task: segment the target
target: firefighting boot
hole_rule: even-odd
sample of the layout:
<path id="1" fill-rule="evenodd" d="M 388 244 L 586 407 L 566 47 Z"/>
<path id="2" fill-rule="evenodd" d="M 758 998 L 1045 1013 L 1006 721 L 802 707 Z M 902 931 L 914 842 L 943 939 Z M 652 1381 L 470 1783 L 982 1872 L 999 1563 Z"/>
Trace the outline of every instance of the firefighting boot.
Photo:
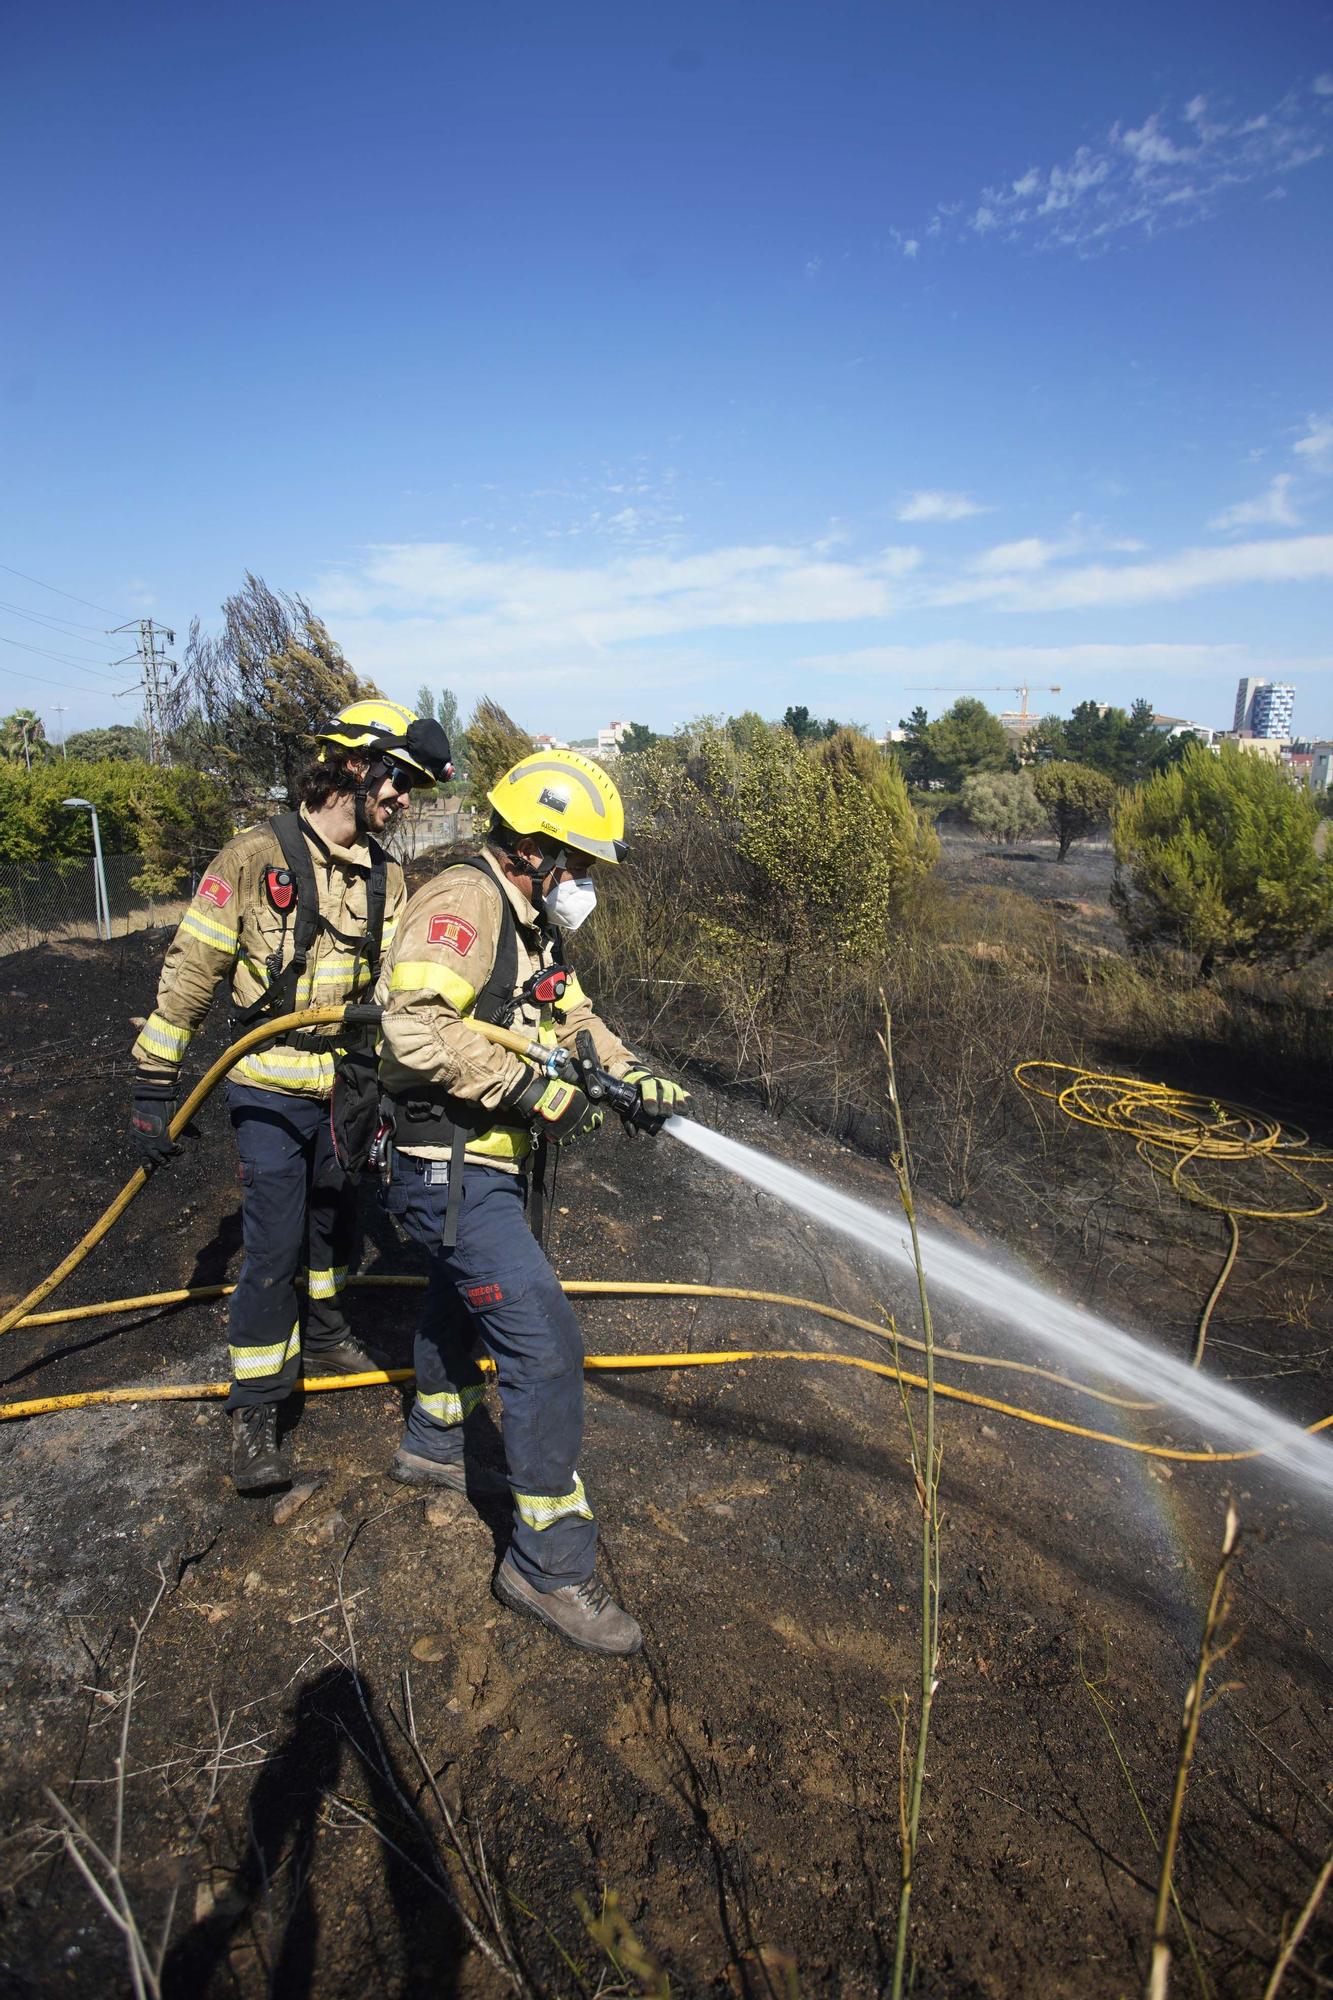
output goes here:
<path id="1" fill-rule="evenodd" d="M 235 1489 L 242 1493 L 274 1491 L 291 1486 L 293 1473 L 290 1457 L 279 1446 L 277 1434 L 278 1406 L 270 1404 L 234 1409 L 231 1414 L 232 1476 Z"/>
<path id="2" fill-rule="evenodd" d="M 306 1348 L 303 1352 L 303 1374 L 311 1378 L 339 1375 L 353 1375 L 385 1370 L 390 1364 L 389 1356 L 377 1347 L 364 1345 L 350 1334 L 337 1343 L 323 1348 Z"/>
<path id="3" fill-rule="evenodd" d="M 434 1460 L 400 1445 L 390 1467 L 390 1477 L 405 1485 L 449 1490 L 479 1500 L 510 1499 L 511 1491 L 507 1478 L 492 1468 L 461 1457 L 445 1461 Z"/>
<path id="4" fill-rule="evenodd" d="M 643 1634 L 636 1620 L 618 1606 L 595 1577 L 577 1585 L 565 1585 L 549 1592 L 538 1591 L 505 1558 L 499 1565 L 493 1581 L 493 1594 L 509 1608 L 529 1612 L 574 1646 L 605 1655 L 628 1655 L 640 1650 Z"/>

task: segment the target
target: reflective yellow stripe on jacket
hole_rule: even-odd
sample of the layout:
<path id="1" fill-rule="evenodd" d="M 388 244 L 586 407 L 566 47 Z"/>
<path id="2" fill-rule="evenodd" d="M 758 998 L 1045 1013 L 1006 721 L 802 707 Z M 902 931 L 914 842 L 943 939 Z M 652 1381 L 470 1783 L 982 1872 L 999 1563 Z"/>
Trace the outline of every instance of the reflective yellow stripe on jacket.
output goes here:
<path id="1" fill-rule="evenodd" d="M 437 962 L 402 960 L 393 966 L 390 982 L 390 992 L 437 992 L 465 1019 L 475 1005 L 476 991 L 464 978 Z M 467 1157 L 516 1163 L 525 1159 L 532 1149 L 530 1136 L 525 1127 L 497 1124 L 469 1137 L 465 1151 Z"/>

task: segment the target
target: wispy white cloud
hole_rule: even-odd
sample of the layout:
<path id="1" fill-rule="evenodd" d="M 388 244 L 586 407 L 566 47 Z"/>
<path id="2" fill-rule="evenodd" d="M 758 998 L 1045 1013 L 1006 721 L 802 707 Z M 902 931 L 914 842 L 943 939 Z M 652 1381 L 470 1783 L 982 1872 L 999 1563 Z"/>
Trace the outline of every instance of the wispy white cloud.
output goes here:
<path id="1" fill-rule="evenodd" d="M 1250 500 L 1238 503 L 1226 509 L 1211 520 L 1208 525 L 1214 530 L 1227 531 L 1253 526 L 1296 527 L 1300 525 L 1300 517 L 1296 511 L 1291 492 L 1293 478 L 1291 474 L 1283 473 L 1275 476 L 1263 493 Z"/>
<path id="2" fill-rule="evenodd" d="M 933 490 L 921 490 L 910 495 L 900 506 L 897 512 L 897 520 L 904 522 L 954 522 L 989 510 L 966 494 Z"/>
<path id="3" fill-rule="evenodd" d="M 1031 537 L 993 546 L 973 557 L 967 567 L 973 572 L 987 576 L 1032 572 L 1078 555 L 1092 553 L 1140 553 L 1144 545 L 1134 538 L 1109 538 L 1100 527 L 1081 515 L 1075 515 L 1058 539 Z"/>
<path id="4" fill-rule="evenodd" d="M 1224 548 L 1187 548 L 1155 560 L 1118 565 L 1092 564 L 1054 571 L 975 578 L 940 585 L 932 600 L 937 606 L 987 602 L 1002 611 L 1030 612 L 1122 608 L 1181 600 L 1205 592 L 1258 583 L 1296 583 L 1333 578 L 1333 534 L 1235 544 Z"/>
<path id="5" fill-rule="evenodd" d="M 1325 74 L 1290 92 L 1269 108 L 1244 116 L 1195 94 L 1174 117 L 1159 107 L 1137 123 L 1118 120 L 1101 140 L 1079 146 L 1069 160 L 1049 166 L 1029 165 L 1022 174 L 986 187 L 970 201 L 939 204 L 921 235 L 955 241 L 990 237 L 1038 248 L 1065 248 L 1092 255 L 1129 231 L 1148 235 L 1197 221 L 1248 186 L 1290 174 L 1325 155 L 1333 126 L 1333 77 Z"/>
<path id="6" fill-rule="evenodd" d="M 1305 431 L 1297 439 L 1293 446 L 1294 453 L 1309 465 L 1318 468 L 1333 465 L 1333 414 L 1311 415 L 1307 418 Z"/>

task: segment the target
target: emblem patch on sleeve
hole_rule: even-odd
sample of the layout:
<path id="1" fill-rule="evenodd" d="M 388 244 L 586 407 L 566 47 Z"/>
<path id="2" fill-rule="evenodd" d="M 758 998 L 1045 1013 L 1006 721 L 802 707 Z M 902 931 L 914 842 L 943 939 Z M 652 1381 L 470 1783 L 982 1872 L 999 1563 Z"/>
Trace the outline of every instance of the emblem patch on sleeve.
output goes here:
<path id="1" fill-rule="evenodd" d="M 232 887 L 220 878 L 209 874 L 202 881 L 197 892 L 199 900 L 211 900 L 218 909 L 223 909 L 231 899 L 233 892 Z"/>
<path id="2" fill-rule="evenodd" d="M 478 935 L 475 926 L 460 917 L 452 915 L 437 915 L 430 920 L 427 937 L 428 943 L 432 945 L 446 945 L 460 955 L 466 955 L 471 949 Z"/>

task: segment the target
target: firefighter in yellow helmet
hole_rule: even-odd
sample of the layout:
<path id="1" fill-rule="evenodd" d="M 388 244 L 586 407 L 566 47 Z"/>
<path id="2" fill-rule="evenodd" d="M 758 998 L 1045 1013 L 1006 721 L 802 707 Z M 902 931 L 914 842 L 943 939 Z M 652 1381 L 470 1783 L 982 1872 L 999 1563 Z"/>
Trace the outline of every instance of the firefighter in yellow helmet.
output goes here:
<path id="1" fill-rule="evenodd" d="M 529 1179 L 540 1181 L 540 1146 L 573 1137 L 602 1119 L 582 1090 L 494 1045 L 469 1025 L 474 1019 L 510 1024 L 553 1049 L 583 1054 L 637 1092 L 635 1123 L 654 1131 L 686 1093 L 647 1071 L 599 1017 L 564 959 L 563 937 L 583 923 L 597 901 L 591 872 L 625 858 L 624 811 L 616 787 L 597 765 L 572 750 L 524 757 L 487 794 L 494 814 L 481 854 L 445 870 L 410 899 L 376 992 L 384 1008 L 381 1076 L 395 1137 L 384 1204 L 431 1256 L 431 1276 L 415 1345 L 417 1393 L 392 1471 L 403 1482 L 477 1493 L 508 1488 L 514 1507 L 513 1536 L 492 1585 L 503 1604 L 532 1613 L 573 1644 L 601 1653 L 633 1653 L 642 1641 L 639 1626 L 594 1579 L 596 1525 L 578 1468 L 583 1418 L 583 1346 L 579 1324 L 523 1212 Z M 477 1349 L 494 1360 L 502 1403 L 506 1479 L 464 1461 L 464 1422 L 484 1397 Z"/>
<path id="2" fill-rule="evenodd" d="M 378 697 L 344 707 L 317 736 L 317 752 L 298 778 L 299 808 L 241 833 L 210 863 L 168 950 L 153 1012 L 136 1041 L 131 1134 L 148 1169 L 161 1165 L 177 1150 L 167 1130 L 179 1095 L 179 1068 L 223 978 L 229 979 L 237 1027 L 302 1008 L 368 1000 L 406 899 L 402 870 L 378 844 L 414 789 L 450 775 L 449 744 L 439 725 Z M 355 1193 L 330 1125 L 336 1059 L 349 1040 L 333 1025 L 262 1044 L 231 1071 L 227 1097 L 241 1161 L 244 1257 L 229 1312 L 232 1473 L 238 1491 L 270 1491 L 291 1483 L 291 1463 L 278 1434 L 278 1409 L 296 1384 L 304 1357 L 313 1373 L 361 1372 L 382 1362 L 352 1337 L 340 1303 L 354 1237 Z M 374 1079 L 370 1052 L 363 1052 L 363 1067 Z"/>

